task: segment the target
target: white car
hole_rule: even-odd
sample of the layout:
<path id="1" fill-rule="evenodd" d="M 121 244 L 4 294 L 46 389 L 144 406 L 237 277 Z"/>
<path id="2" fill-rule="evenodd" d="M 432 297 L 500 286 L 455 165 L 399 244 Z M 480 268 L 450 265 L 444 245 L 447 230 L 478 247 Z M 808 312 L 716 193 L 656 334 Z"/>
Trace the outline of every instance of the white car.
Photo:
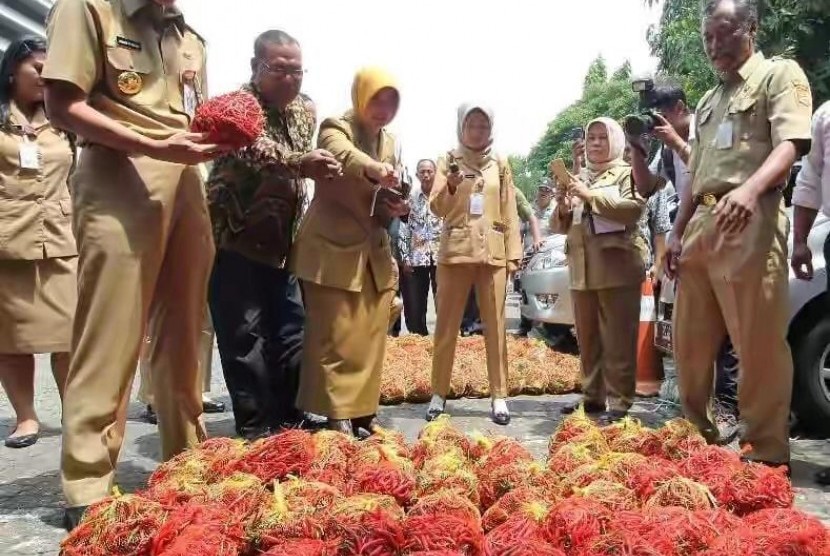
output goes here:
<path id="1" fill-rule="evenodd" d="M 792 407 L 800 425 L 811 432 L 830 436 L 830 350 L 830 300 L 827 293 L 827 272 L 824 254 L 824 244 L 830 230 L 830 219 L 820 213 L 808 238 L 808 244 L 813 254 L 814 277 L 812 281 L 798 280 L 790 268 L 789 286 L 790 322 L 788 335 L 794 362 L 795 378 Z M 655 345 L 665 353 L 671 355 L 672 342 L 671 331 L 671 317 L 674 298 L 674 283 L 663 281 L 655 338 Z M 793 239 L 791 234 L 789 240 L 789 253 L 792 252 Z M 792 218 L 792 209 L 787 210 Z"/>

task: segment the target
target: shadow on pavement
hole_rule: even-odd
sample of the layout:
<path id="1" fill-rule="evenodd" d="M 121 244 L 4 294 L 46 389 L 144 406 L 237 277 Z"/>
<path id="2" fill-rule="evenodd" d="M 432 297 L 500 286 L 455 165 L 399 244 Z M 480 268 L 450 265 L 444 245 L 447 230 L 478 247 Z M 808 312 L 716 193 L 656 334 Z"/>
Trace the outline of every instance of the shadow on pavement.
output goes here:
<path id="1" fill-rule="evenodd" d="M 34 514 L 43 523 L 50 526 L 60 528 L 62 523 L 64 504 L 59 472 L 56 470 L 33 477 L 29 477 L 15 480 L 0 485 L 0 514 L 6 515 L 23 514 Z M 132 492 L 144 486 L 150 472 L 127 461 L 119 464 L 117 470 L 116 481 L 120 489 L 124 492 Z"/>

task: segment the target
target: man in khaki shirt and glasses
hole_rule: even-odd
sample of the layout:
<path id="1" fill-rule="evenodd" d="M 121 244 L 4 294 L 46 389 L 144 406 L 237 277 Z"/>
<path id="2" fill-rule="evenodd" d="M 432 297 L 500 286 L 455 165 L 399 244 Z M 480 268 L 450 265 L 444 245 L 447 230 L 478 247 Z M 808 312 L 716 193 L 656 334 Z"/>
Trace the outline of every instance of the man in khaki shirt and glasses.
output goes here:
<path id="1" fill-rule="evenodd" d="M 680 275 L 674 319 L 675 347 L 681 397 L 686 415 L 711 443 L 723 441 L 708 411 L 713 387 L 713 362 L 728 332 L 738 353 L 742 373 L 739 394 L 741 440 L 747 459 L 772 465 L 789 465 L 788 425 L 793 369 L 787 338 L 788 307 L 787 218 L 782 205 L 782 189 L 795 159 L 809 150 L 812 97 L 806 77 L 798 64 L 791 60 L 767 59 L 754 49 L 759 22 L 755 0 L 708 0 L 704 8 L 703 35 L 706 51 L 722 81 L 701 100 L 696 115 L 696 137 L 691 160 L 692 186 L 685 191 L 667 257 L 668 272 Z"/>
<path id="2" fill-rule="evenodd" d="M 124 430 L 125 411 L 145 328 L 153 341 L 150 355 L 164 459 L 172 456 L 203 439 L 201 387 L 198 378 L 198 350 L 209 270 L 214 251 L 201 176 L 196 165 L 216 157 L 223 149 L 187 132 L 196 106 L 205 96 L 205 49 L 202 39 L 187 26 L 173 0 L 58 0 L 48 24 L 49 48 L 43 76 L 47 81 L 46 104 L 53 124 L 78 134 L 83 148 L 72 182 L 74 197 L 74 222 L 79 248 L 79 296 L 72 343 L 72 358 L 63 406 L 62 482 L 67 501 L 66 528 L 77 526 L 85 507 L 105 497 L 111 490 Z"/>

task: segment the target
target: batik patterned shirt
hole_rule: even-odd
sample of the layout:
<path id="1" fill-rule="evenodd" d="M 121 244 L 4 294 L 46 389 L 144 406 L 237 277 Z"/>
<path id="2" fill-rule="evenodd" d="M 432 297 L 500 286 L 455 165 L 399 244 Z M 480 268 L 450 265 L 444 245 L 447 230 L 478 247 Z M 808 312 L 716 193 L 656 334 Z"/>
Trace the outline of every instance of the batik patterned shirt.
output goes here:
<path id="1" fill-rule="evenodd" d="M 411 267 L 435 266 L 440 243 L 440 238 L 443 227 L 443 220 L 430 211 L 428 196 L 419 189 L 414 191 L 410 201 L 410 210 L 407 225 L 401 229 L 401 238 L 400 242 L 403 261 Z"/>
<path id="2" fill-rule="evenodd" d="M 300 98 L 295 99 L 284 110 L 268 107 L 253 85 L 247 85 L 242 89 L 253 94 L 259 101 L 266 116 L 266 125 L 263 133 L 253 145 L 218 158 L 213 165 L 207 183 L 207 192 L 216 248 L 233 250 L 259 262 L 280 268 L 285 265 L 303 209 L 305 192 L 300 170 L 300 159 L 312 149 L 312 138 L 314 130 L 314 117 Z"/>

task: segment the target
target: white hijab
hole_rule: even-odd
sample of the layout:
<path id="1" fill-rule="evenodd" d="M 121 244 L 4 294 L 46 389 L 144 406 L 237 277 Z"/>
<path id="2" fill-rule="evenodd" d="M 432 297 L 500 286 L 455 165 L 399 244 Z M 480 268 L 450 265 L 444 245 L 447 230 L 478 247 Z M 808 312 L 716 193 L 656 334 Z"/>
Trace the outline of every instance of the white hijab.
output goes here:
<path id="1" fill-rule="evenodd" d="M 459 149 L 463 155 L 464 160 L 473 167 L 480 168 L 484 166 L 489 160 L 491 156 L 491 146 L 493 141 L 494 113 L 490 107 L 483 104 L 475 103 L 464 103 L 458 107 L 457 131 L 457 135 L 459 143 Z M 465 124 L 471 113 L 476 110 L 481 111 L 489 120 L 491 128 L 490 138 L 487 147 L 480 151 L 476 151 L 463 144 L 463 133 Z"/>
<path id="2" fill-rule="evenodd" d="M 604 126 L 607 132 L 609 145 L 609 152 L 606 160 L 598 162 L 592 162 L 586 159 L 586 163 L 587 169 L 593 179 L 604 173 L 611 168 L 626 165 L 623 157 L 626 144 L 625 134 L 620 124 L 611 118 L 601 117 L 590 122 L 586 128 L 586 135 L 591 126 L 595 124 L 600 124 Z"/>

